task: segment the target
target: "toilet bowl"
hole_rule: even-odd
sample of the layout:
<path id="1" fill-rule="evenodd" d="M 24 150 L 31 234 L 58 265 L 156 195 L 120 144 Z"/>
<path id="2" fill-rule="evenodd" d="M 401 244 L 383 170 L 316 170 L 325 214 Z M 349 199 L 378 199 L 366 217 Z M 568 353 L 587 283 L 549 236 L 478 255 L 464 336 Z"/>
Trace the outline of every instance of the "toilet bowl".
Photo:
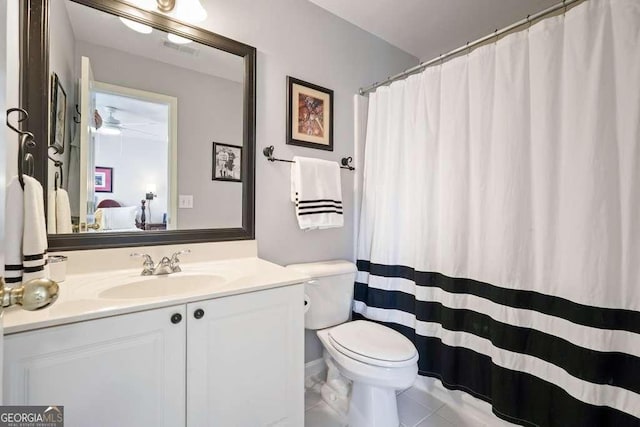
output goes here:
<path id="1" fill-rule="evenodd" d="M 411 342 L 394 330 L 372 322 L 359 320 L 318 331 L 317 334 L 324 347 L 342 375 L 353 381 L 348 413 L 349 427 L 397 427 L 399 423 L 396 396 L 396 390 L 410 387 L 416 379 L 418 354 Z"/>
<path id="2" fill-rule="evenodd" d="M 354 264 L 346 261 L 329 261 L 322 263 L 299 264 L 288 266 L 304 273 L 313 278 L 305 286 L 307 309 L 305 316 L 305 328 L 315 330 L 324 348 L 324 357 L 329 370 L 327 382 L 323 387 L 322 395 L 329 405 L 339 411 L 344 411 L 350 427 L 397 427 L 399 423 L 395 391 L 410 387 L 416 379 L 418 354 L 414 345 L 403 335 L 392 329 L 374 322 L 364 320 L 348 321 L 350 317 L 356 268 Z M 352 382 L 350 395 L 346 381 L 337 379 L 336 368 L 340 375 Z"/>

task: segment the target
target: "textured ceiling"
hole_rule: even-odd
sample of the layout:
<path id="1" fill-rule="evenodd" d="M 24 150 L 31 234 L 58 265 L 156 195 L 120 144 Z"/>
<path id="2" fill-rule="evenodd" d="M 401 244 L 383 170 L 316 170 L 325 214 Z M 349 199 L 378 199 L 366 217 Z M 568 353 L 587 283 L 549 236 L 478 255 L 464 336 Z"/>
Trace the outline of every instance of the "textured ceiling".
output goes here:
<path id="1" fill-rule="evenodd" d="M 560 0 L 309 0 L 317 5 L 404 50 L 423 60 L 428 60 L 483 36 L 560 2 Z"/>

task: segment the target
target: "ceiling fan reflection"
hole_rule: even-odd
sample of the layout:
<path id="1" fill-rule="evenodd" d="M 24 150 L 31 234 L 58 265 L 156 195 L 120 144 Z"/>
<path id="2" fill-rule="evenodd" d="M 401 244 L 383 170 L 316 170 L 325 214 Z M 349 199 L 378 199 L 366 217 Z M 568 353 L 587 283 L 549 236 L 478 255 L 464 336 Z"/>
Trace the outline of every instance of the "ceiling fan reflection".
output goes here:
<path id="1" fill-rule="evenodd" d="M 96 120 L 95 132 L 107 135 L 121 135 L 125 131 L 129 131 L 156 137 L 161 137 L 156 133 L 146 130 L 137 128 L 134 126 L 142 126 L 147 127 L 163 125 L 162 124 L 154 121 L 138 122 L 128 122 L 124 123 L 116 117 L 117 112 L 123 110 L 113 106 L 105 106 L 104 108 L 108 114 L 107 118 L 102 119 L 98 110 L 95 111 L 97 115 Z"/>

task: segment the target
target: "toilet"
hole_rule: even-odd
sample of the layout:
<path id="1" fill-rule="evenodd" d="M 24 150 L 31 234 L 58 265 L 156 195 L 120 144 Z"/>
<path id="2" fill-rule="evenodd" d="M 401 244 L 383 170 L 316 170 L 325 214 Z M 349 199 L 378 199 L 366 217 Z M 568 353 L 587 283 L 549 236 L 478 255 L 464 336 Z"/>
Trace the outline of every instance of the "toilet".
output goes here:
<path id="1" fill-rule="evenodd" d="M 324 262 L 297 264 L 286 266 L 310 277 L 310 281 L 305 284 L 305 329 L 315 330 L 324 348 L 323 357 L 328 366 L 327 380 L 322 387 L 322 398 L 347 419 L 350 427 L 399 427 L 396 391 L 410 387 L 416 379 L 418 354 L 413 343 L 396 331 L 380 324 L 363 320 L 349 321 L 352 307 L 356 266 L 349 261 L 336 260 Z"/>

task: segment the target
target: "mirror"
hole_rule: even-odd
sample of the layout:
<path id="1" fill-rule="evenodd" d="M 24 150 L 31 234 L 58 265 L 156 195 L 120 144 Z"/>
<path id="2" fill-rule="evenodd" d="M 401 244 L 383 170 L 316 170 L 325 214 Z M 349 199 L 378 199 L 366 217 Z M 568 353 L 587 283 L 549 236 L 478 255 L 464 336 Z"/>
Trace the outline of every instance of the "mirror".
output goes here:
<path id="1" fill-rule="evenodd" d="M 49 243 L 51 250 L 253 238 L 253 186 L 255 142 L 255 48 L 173 20 L 163 14 L 147 12 L 120 1 L 84 0 L 41 1 L 49 12 L 48 65 L 45 69 L 50 89 L 47 117 L 48 147 L 41 157 L 47 162 L 40 179 L 47 191 Z M 37 34 L 29 33 L 29 49 L 37 47 Z M 36 79 L 34 70 L 25 72 L 24 79 Z"/>

